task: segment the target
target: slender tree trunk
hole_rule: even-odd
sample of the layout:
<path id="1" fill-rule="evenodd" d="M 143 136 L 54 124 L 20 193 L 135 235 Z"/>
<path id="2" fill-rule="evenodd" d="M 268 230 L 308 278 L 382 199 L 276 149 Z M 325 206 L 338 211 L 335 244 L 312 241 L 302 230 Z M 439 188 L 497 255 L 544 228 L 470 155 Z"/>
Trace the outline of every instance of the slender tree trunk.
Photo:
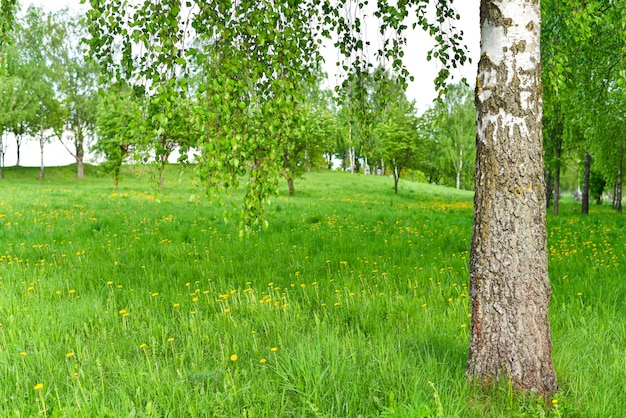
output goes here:
<path id="1" fill-rule="evenodd" d="M 472 303 L 472 324 L 467 374 L 471 382 L 488 385 L 501 378 L 520 390 L 529 390 L 548 398 L 558 390 L 553 362 L 548 313 L 551 290 L 548 275 L 545 205 L 545 188 L 543 169 L 541 75 L 539 35 L 540 31 L 540 1 L 510 0 L 481 0 L 481 58 L 479 62 L 476 92 L 477 122 L 477 151 L 475 211 L 470 261 L 470 291 Z"/>
<path id="2" fill-rule="evenodd" d="M 120 168 L 118 167 L 116 167 L 114 171 L 114 190 L 117 190 L 118 188 L 119 182 Z"/>
<path id="3" fill-rule="evenodd" d="M 164 190 L 164 172 L 167 159 L 167 157 L 162 157 L 161 162 L 160 160 L 159 177 L 159 181 L 160 191 L 163 192 Z"/>
<path id="4" fill-rule="evenodd" d="M 296 191 L 295 190 L 294 181 L 293 177 L 287 177 L 287 181 L 288 185 L 289 194 L 291 197 L 295 196 Z"/>
<path id="5" fill-rule="evenodd" d="M 77 130 L 76 151 L 75 158 L 77 166 L 77 179 L 84 179 L 84 135 L 81 127 Z"/>
<path id="6" fill-rule="evenodd" d="M 381 176 L 385 176 L 385 164 L 384 159 L 381 159 Z"/>
<path id="7" fill-rule="evenodd" d="M 461 181 L 461 177 L 463 166 L 463 151 L 461 148 L 459 157 L 459 161 L 456 173 L 456 189 L 460 189 Z"/>
<path id="8" fill-rule="evenodd" d="M 589 185 L 590 173 L 591 159 L 591 155 L 586 151 L 585 156 L 584 169 L 583 184 L 582 197 L 582 201 L 581 214 L 589 214 Z"/>
<path id="9" fill-rule="evenodd" d="M 354 174 L 355 172 L 355 162 L 356 162 L 354 146 L 349 148 L 350 167 L 351 173 Z"/>
<path id="10" fill-rule="evenodd" d="M 22 141 L 22 135 L 15 135 L 16 143 L 16 166 L 20 166 L 20 153 Z"/>
<path id="11" fill-rule="evenodd" d="M 616 197 L 617 195 L 617 181 L 616 179 L 613 189 L 614 189 L 613 192 L 612 196 L 610 196 L 612 204 L 612 209 L 616 209 L 617 205 Z"/>
<path id="12" fill-rule="evenodd" d="M 4 138 L 5 136 L 4 131 L 0 136 L 0 178 L 1 180 L 3 175 L 2 171 L 4 166 L 4 153 L 5 155 L 4 148 Z"/>
<path id="13" fill-rule="evenodd" d="M 561 164 L 560 160 L 561 156 L 561 148 L 558 144 L 555 151 L 556 161 L 553 180 L 554 181 L 553 190 L 553 213 L 556 217 L 559 212 L 560 190 L 560 178 Z"/>
<path id="14" fill-rule="evenodd" d="M 82 157 L 80 160 L 77 158 L 77 178 L 79 179 L 83 179 L 84 177 L 84 165 Z"/>
<path id="15" fill-rule="evenodd" d="M 550 168 L 548 166 L 545 171 L 545 176 L 544 176 L 546 187 L 546 209 L 549 209 L 552 197 L 552 176 Z"/>
<path id="16" fill-rule="evenodd" d="M 397 194 L 398 192 L 398 186 L 400 175 L 397 165 L 393 164 L 394 172 L 394 193 Z"/>
<path id="17" fill-rule="evenodd" d="M 40 145 L 40 169 L 38 178 L 41 182 L 44 178 L 44 139 L 43 132 L 41 132 L 39 141 Z"/>
<path id="18" fill-rule="evenodd" d="M 622 198 L 623 176 L 623 164 L 624 146 L 622 145 L 619 156 L 618 174 L 617 179 L 615 191 L 616 209 L 618 213 L 622 213 Z"/>

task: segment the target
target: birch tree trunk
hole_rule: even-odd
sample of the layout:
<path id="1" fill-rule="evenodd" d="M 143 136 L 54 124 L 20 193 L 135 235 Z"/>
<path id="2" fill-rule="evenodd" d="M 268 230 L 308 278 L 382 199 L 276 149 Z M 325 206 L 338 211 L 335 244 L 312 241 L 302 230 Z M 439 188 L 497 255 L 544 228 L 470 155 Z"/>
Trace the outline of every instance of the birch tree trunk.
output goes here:
<path id="1" fill-rule="evenodd" d="M 349 151 L 350 159 L 350 170 L 353 175 L 355 172 L 355 162 L 356 164 L 355 157 L 355 152 L 354 147 L 350 147 Z"/>
<path id="2" fill-rule="evenodd" d="M 458 165 L 456 175 L 456 189 L 460 189 L 461 183 L 461 178 L 463 167 L 463 150 L 462 148 L 460 149 Z"/>
<path id="3" fill-rule="evenodd" d="M 470 262 L 470 292 L 472 300 L 472 326 L 467 374 L 471 382 L 488 385 L 502 378 L 520 390 L 529 390 L 548 398 L 558 390 L 553 362 L 548 313 L 551 290 L 548 275 L 545 188 L 543 173 L 541 76 L 540 55 L 540 5 L 538 0 L 481 0 L 481 57 L 478 67 L 476 94 L 477 120 L 477 149 L 475 214 Z"/>
<path id="4" fill-rule="evenodd" d="M 44 141 L 44 137 L 43 130 L 40 134 L 39 140 L 40 150 L 40 169 L 39 173 L 38 180 L 41 181 L 44 179 L 44 169 L 45 171 L 44 164 L 44 145 L 45 145 Z"/>
<path id="5" fill-rule="evenodd" d="M 397 194 L 398 192 L 398 186 L 400 173 L 397 166 L 394 160 L 393 164 L 394 172 L 394 194 Z"/>
<path id="6" fill-rule="evenodd" d="M 557 217 L 559 213 L 560 191 L 560 180 L 561 164 L 560 160 L 561 156 L 561 151 L 558 146 L 555 153 L 556 155 L 556 166 L 554 171 L 553 180 L 553 214 Z"/>
<path id="7" fill-rule="evenodd" d="M 82 123 L 79 122 L 76 134 L 76 138 L 75 142 L 76 146 L 75 158 L 77 166 L 77 179 L 84 179 L 84 156 L 85 138 L 85 134 L 83 131 Z"/>
<path id="8" fill-rule="evenodd" d="M 590 174 L 591 160 L 591 156 L 587 150 L 585 153 L 584 171 L 583 184 L 581 212 L 583 214 L 589 214 L 589 186 Z"/>
<path id="9" fill-rule="evenodd" d="M 0 179 L 4 178 L 3 177 L 2 170 L 4 166 L 4 153 L 5 155 L 4 146 L 4 137 L 5 135 L 3 131 L 0 135 Z"/>
<path id="10" fill-rule="evenodd" d="M 618 173 L 615 191 L 616 209 L 618 213 L 622 213 L 622 199 L 623 177 L 623 166 L 624 148 L 623 144 L 620 149 L 619 158 Z"/>

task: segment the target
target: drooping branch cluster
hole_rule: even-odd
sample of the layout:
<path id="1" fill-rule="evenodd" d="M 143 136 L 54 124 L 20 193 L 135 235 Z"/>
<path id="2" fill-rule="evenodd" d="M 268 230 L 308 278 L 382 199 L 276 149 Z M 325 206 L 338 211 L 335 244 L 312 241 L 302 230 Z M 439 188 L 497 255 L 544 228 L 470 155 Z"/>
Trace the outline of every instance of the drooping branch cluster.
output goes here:
<path id="1" fill-rule="evenodd" d="M 436 46 L 427 58 L 437 58 L 444 67 L 462 65 L 466 58 L 460 35 L 446 26 L 450 20 L 458 19 L 450 0 L 437 0 L 430 10 L 426 0 L 400 1 L 393 5 L 386 1 L 378 1 L 372 14 L 367 1 L 289 0 L 168 1 L 137 1 L 124 8 L 120 0 L 92 0 L 89 13 L 91 54 L 107 70 L 108 82 L 124 81 L 132 85 L 141 85 L 149 96 L 169 92 L 186 96 L 192 103 L 189 120 L 198 136 L 191 141 L 198 152 L 198 174 L 212 191 L 239 187 L 243 178 L 246 189 L 244 201 L 240 208 L 245 227 L 249 227 L 262 221 L 264 203 L 277 189 L 277 180 L 285 168 L 280 158 L 296 148 L 297 139 L 302 133 L 298 120 L 304 106 L 306 85 L 315 77 L 321 62 L 320 46 L 336 33 L 336 45 L 344 58 L 347 83 L 360 77 L 370 66 L 364 29 L 369 13 L 379 19 L 382 34 L 389 37 L 378 55 L 388 61 L 404 83 L 409 75 L 402 62 L 408 29 L 419 27 L 435 38 Z M 172 111 L 166 105 L 161 107 L 162 116 L 151 116 L 157 124 L 167 121 Z M 436 80 L 437 86 L 442 87 L 448 74 L 444 68 Z"/>

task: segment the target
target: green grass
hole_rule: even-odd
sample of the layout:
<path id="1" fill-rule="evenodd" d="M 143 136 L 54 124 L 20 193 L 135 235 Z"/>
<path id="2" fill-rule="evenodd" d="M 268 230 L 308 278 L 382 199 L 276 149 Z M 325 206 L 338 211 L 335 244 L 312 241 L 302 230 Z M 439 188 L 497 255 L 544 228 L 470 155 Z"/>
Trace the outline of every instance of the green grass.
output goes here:
<path id="1" fill-rule="evenodd" d="M 220 208 L 208 204 L 191 182 L 191 169 L 181 171 L 172 166 L 168 172 L 165 192 L 156 196 L 144 169 L 127 168 L 118 191 L 111 191 L 111 180 L 89 166 L 87 179 L 75 181 L 71 167 L 47 168 L 45 182 L 36 182 L 37 169 L 5 169 L 0 186 L 0 276 L 0 416 L 150 416 L 159 417 L 388 416 L 399 417 L 432 416 L 620 416 L 626 403 L 626 283 L 621 265 L 626 251 L 624 218 L 605 208 L 593 207 L 591 216 L 579 217 L 576 204 L 564 202 L 562 216 L 549 218 L 550 270 L 554 291 L 551 312 L 555 364 L 563 391 L 557 394 L 558 408 L 546 409 L 541 401 L 515 394 L 505 384 L 487 391 L 469 387 L 464 376 L 469 333 L 468 264 L 472 216 L 472 193 L 402 181 L 399 195 L 393 195 L 392 179 L 341 173 L 311 173 L 295 183 L 299 195 L 290 199 L 284 189 L 269 207 L 269 228 L 240 241 L 235 222 L 224 223 Z"/>

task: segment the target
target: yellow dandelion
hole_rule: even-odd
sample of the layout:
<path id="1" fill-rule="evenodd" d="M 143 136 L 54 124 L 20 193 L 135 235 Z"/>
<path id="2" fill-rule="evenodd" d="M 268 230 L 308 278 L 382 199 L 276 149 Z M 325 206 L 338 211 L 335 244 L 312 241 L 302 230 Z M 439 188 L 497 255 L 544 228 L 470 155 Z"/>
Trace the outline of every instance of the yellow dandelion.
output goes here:
<path id="1" fill-rule="evenodd" d="M 107 285 L 112 285 L 113 283 L 113 281 L 109 281 L 108 280 Z"/>
<path id="2" fill-rule="evenodd" d="M 147 344 L 143 343 L 139 346 L 140 349 L 144 349 L 147 348 Z"/>
<path id="3" fill-rule="evenodd" d="M 27 355 L 25 351 L 24 353 L 23 351 L 19 353 L 21 355 L 19 356 L 25 357 Z"/>
<path id="4" fill-rule="evenodd" d="M 558 399 L 552 399 L 552 401 L 551 401 L 553 405 L 559 404 L 558 403 Z"/>
<path id="5" fill-rule="evenodd" d="M 238 357 L 236 354 L 234 354 L 230 356 L 230 360 L 234 362 L 237 361 Z"/>
<path id="6" fill-rule="evenodd" d="M 175 341 L 175 338 L 171 337 L 166 341 L 170 342 L 170 343 Z"/>
<path id="7" fill-rule="evenodd" d="M 264 358 L 261 358 L 259 362 L 261 363 L 259 364 L 264 364 L 268 361 Z"/>
<path id="8" fill-rule="evenodd" d="M 35 385 L 34 388 L 35 391 L 39 391 L 43 389 L 44 385 L 41 383 L 39 383 Z"/>
<path id="9" fill-rule="evenodd" d="M 181 305 L 178 303 L 174 303 L 173 306 L 175 308 L 179 307 Z"/>
<path id="10" fill-rule="evenodd" d="M 278 348 L 277 347 L 273 347 L 269 350 L 272 352 L 277 352 L 278 350 Z"/>
<path id="11" fill-rule="evenodd" d="M 73 352 L 68 352 L 66 355 L 67 359 L 68 358 L 74 357 L 75 353 Z"/>
<path id="12" fill-rule="evenodd" d="M 227 308 L 225 309 L 224 310 L 225 313 L 229 313 L 232 311 L 228 308 Z"/>

